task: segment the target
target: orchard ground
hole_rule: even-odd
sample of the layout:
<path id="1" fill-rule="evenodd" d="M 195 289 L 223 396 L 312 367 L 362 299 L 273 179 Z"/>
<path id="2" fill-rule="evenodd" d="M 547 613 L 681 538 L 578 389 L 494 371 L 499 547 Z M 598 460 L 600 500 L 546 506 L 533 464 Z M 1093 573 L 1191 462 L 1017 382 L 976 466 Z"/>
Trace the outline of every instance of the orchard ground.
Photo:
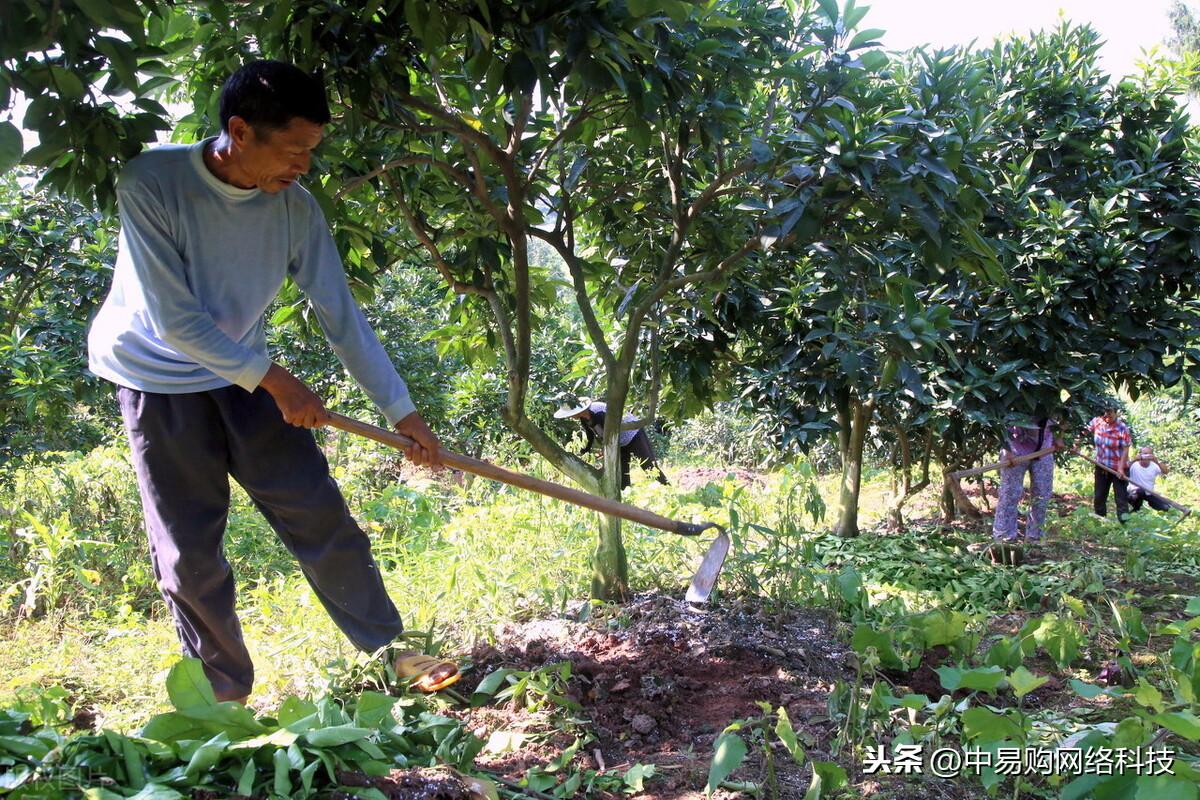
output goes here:
<path id="1" fill-rule="evenodd" d="M 978 776 L 954 780 L 862 773 L 867 748 L 944 724 L 937 740 L 966 743 L 973 731 L 938 707 L 939 698 L 1029 714 L 1029 745 L 1120 718 L 1129 701 L 1105 694 L 1085 699 L 1072 685 L 1146 681 L 1172 640 L 1168 624 L 1181 618 L 1200 581 L 1196 521 L 1144 512 L 1123 528 L 1090 515 L 1090 475 L 1069 466 L 1059 470 L 1047 540 L 1017 568 L 994 565 L 972 545 L 988 540 L 990 517 L 941 526 L 933 488 L 908 503 L 906 532 L 883 525 L 889 476 L 876 472 L 865 485 L 863 509 L 870 532 L 853 541 L 828 535 L 834 511 L 815 521 L 804 515 L 802 498 L 835 496 L 832 478 L 815 479 L 799 468 L 769 472 L 667 465 L 673 486 L 638 483 L 629 501 L 675 517 L 729 523 L 737 542 L 710 608 L 696 611 L 680 601 L 684 586 L 706 543 L 627 527 L 635 597 L 622 607 L 584 601 L 594 530 L 590 514 L 538 496 L 409 470 L 388 455 L 335 440 L 331 448 L 339 479 L 373 539 L 392 594 L 419 643 L 461 659 L 466 677 L 438 708 L 488 744 L 474 763 L 493 776 L 544 794 L 570 789 L 592 797 L 694 798 L 703 797 L 716 742 L 728 725 L 741 721 L 749 751 L 721 781 L 720 798 L 776 788 L 780 797 L 801 797 L 811 784 L 813 763 L 837 765 L 847 773 L 844 789 L 826 781 L 825 796 L 974 797 L 985 793 Z M 76 727 L 133 731 L 169 706 L 163 681 L 178 659 L 174 631 L 143 570 L 108 576 L 97 565 L 142 557 L 136 504 L 117 513 L 111 499 L 129 496 L 129 474 L 113 467 L 123 456 L 104 450 L 31 472 L 45 494 L 26 494 L 24 534 L 60 539 L 43 572 L 42 600 L 2 627 L 0 704 L 28 708 L 50 701 L 65 707 Z M 274 716 L 288 695 L 347 697 L 384 686 L 330 623 L 287 554 L 239 493 L 228 536 L 229 555 L 240 578 L 240 605 L 247 641 L 259 671 L 251 706 L 259 715 Z M 1160 488 L 1183 502 L 1200 503 L 1200 495 L 1184 477 L 1168 476 Z M 780 708 L 793 726 L 802 758 L 772 738 Z M 1017 667 L 1046 680 L 1018 698 L 1006 690 Z M 1029 644 L 1005 662 L 995 651 L 1024 630 Z M 1036 778 L 1020 790 L 1057 796 L 1053 778 Z M 87 538 L 72 528 L 90 514 L 95 527 Z M 1123 628 L 1113 623 L 1110 609 L 1125 609 Z M 1181 751 L 1196 750 L 1187 737 L 1174 737 Z M 387 796 L 404 796 L 393 780 Z"/>

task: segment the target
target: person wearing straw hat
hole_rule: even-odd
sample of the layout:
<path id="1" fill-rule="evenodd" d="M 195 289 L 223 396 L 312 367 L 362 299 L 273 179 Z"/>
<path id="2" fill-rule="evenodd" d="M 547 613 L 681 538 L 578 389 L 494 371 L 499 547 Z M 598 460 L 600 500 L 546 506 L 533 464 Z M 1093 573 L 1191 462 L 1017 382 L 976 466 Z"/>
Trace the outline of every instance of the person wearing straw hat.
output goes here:
<path id="1" fill-rule="evenodd" d="M 643 428 L 643 423 L 632 415 L 625 413 L 618 440 L 621 463 L 621 486 L 626 489 L 631 485 L 630 476 L 631 460 L 636 457 L 643 469 L 657 471 L 656 481 L 665 485 L 669 482 L 657 463 L 657 458 L 652 445 Z M 560 406 L 554 413 L 555 419 L 575 419 L 579 421 L 588 440 L 580 455 L 590 451 L 597 440 L 602 440 L 607 417 L 607 403 L 600 401 L 593 401 L 586 397 L 577 397 L 573 395 L 564 395 L 559 398 Z"/>

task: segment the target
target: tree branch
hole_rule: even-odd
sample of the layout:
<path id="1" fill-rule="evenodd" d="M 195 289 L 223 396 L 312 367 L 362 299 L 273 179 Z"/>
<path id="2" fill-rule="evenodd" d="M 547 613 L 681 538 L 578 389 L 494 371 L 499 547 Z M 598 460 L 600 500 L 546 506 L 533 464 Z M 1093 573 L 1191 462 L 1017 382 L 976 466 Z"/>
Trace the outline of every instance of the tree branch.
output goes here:
<path id="1" fill-rule="evenodd" d="M 422 165 L 432 166 L 444 172 L 467 190 L 472 191 L 472 184 L 468 176 L 450 164 L 427 156 L 407 156 L 389 162 L 349 181 L 334 195 L 333 200 L 338 201 L 344 196 L 372 179 L 392 170 L 405 166 Z"/>
<path id="2" fill-rule="evenodd" d="M 516 105 L 514 119 L 509 141 L 506 151 L 510 157 L 515 156 L 520 150 L 523 135 L 532 111 L 533 98 L 531 92 L 520 95 L 519 101 Z"/>
<path id="3" fill-rule="evenodd" d="M 428 228 L 421 222 L 406 201 L 400 188 L 395 181 L 388 180 L 393 184 L 394 198 L 414 235 L 431 256 L 434 266 L 457 294 L 473 294 L 486 297 L 496 293 L 486 287 L 460 282 L 454 275 L 450 266 L 444 259 Z"/>
<path id="4" fill-rule="evenodd" d="M 594 308 L 588 295 L 582 268 L 578 258 L 565 242 L 561 233 L 557 235 L 535 228 L 530 228 L 529 233 L 551 245 L 564 260 L 571 276 L 577 302 L 590 337 L 606 368 L 610 370 L 615 368 L 614 355 L 605 338 L 604 332 L 597 319 Z"/>
<path id="5" fill-rule="evenodd" d="M 586 108 L 586 98 L 583 105 L 576 114 L 535 157 L 526 175 L 526 185 L 531 185 L 545 160 L 560 142 L 586 120 L 618 106 L 618 103 L 613 103 L 607 106 L 602 106 L 592 109 Z"/>
<path id="6" fill-rule="evenodd" d="M 458 117 L 445 109 L 409 94 L 403 99 L 403 103 L 436 119 L 443 121 L 458 138 L 473 142 L 498 164 L 502 164 L 506 159 L 506 153 L 501 149 L 484 134 L 464 122 Z"/>

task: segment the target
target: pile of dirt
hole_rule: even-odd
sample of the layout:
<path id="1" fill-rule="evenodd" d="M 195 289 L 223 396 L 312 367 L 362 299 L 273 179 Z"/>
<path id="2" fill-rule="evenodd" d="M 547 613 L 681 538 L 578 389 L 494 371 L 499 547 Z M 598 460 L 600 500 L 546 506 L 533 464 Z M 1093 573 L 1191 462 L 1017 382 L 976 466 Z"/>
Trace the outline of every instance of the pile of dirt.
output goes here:
<path id="1" fill-rule="evenodd" d="M 681 490 L 687 492 L 702 488 L 710 483 L 721 485 L 728 479 L 732 479 L 736 483 L 751 486 L 760 486 L 766 482 L 763 473 L 737 467 L 729 467 L 720 469 L 700 467 L 690 467 L 679 470 L 671 475 L 671 483 Z"/>
<path id="2" fill-rule="evenodd" d="M 372 788 L 379 791 L 390 800 L 472 800 L 479 795 L 473 795 L 463 778 L 449 769 L 435 768 L 414 768 L 393 771 L 386 777 L 372 777 L 356 772 L 343 772 L 338 775 L 339 783 L 345 787 Z M 333 794 L 334 800 L 352 800 L 357 794 L 339 792 Z"/>
<path id="3" fill-rule="evenodd" d="M 853 656 L 834 636 L 835 619 L 824 610 L 765 608 L 760 601 L 730 601 L 701 611 L 671 597 L 642 596 L 621 607 L 600 608 L 586 622 L 570 618 L 546 619 L 501 628 L 495 645 L 476 648 L 473 675 L 463 679 L 466 691 L 497 667 L 532 670 L 565 661 L 572 663 L 567 694 L 581 706 L 580 717 L 597 741 L 587 748 L 592 767 L 623 771 L 638 762 L 655 764 L 660 774 L 639 797 L 678 800 L 701 797 L 716 736 L 734 719 L 760 716 L 759 700 L 785 709 L 815 758 L 835 733 L 826 715 L 827 698 L 835 680 L 851 677 Z M 521 710 L 491 707 L 462 712 L 471 728 L 485 737 L 498 730 L 528 730 L 537 723 Z M 783 797 L 801 797 L 808 781 L 807 768 L 797 768 L 786 758 L 776 760 Z M 536 754 L 524 749 L 518 758 L 480 759 L 480 765 L 517 781 Z M 761 778 L 752 759 L 737 778 L 751 780 Z"/>

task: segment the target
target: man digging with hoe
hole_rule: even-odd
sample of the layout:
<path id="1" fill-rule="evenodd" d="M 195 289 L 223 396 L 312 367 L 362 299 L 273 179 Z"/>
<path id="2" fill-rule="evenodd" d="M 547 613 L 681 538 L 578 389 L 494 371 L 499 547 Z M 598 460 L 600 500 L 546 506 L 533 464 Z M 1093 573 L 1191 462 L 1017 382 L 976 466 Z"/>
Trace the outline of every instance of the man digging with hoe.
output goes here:
<path id="1" fill-rule="evenodd" d="M 439 442 L 414 407 L 405 384 L 351 296 L 334 242 L 316 200 L 299 183 L 331 117 L 321 82 L 289 64 L 262 60 L 242 66 L 226 83 L 220 97 L 221 134 L 194 145 L 157 147 L 129 161 L 117 189 L 121 231 L 112 287 L 89 332 L 89 368 L 116 385 L 140 489 L 153 569 L 186 655 L 199 658 L 219 700 L 247 701 L 255 675 L 235 610 L 235 583 L 222 547 L 230 501 L 228 475 L 240 483 L 296 559 L 321 604 L 354 645 L 366 652 L 385 651 L 403 630 L 400 616 L 386 591 L 366 536 L 354 521 L 310 431 L 330 419 L 320 399 L 294 375 L 268 358 L 263 315 L 288 276 L 305 292 L 333 350 L 397 432 L 411 439 L 405 455 L 417 465 L 439 465 Z M 455 664 L 403 649 L 390 655 L 396 672 L 433 692 L 459 679 Z"/>

